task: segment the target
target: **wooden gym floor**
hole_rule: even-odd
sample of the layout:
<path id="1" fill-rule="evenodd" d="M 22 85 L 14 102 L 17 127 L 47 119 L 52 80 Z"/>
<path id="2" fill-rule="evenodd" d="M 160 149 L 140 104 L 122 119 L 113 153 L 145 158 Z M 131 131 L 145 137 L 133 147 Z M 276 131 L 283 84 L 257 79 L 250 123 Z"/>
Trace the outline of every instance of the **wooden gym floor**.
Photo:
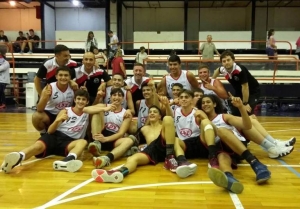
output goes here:
<path id="1" fill-rule="evenodd" d="M 162 164 L 141 167 L 134 173 L 125 178 L 123 182 L 119 184 L 96 183 L 90 178 L 93 167 L 90 154 L 86 152 L 79 158 L 84 162 L 83 167 L 76 173 L 59 172 L 52 169 L 52 161 L 62 158 L 54 156 L 40 160 L 33 158 L 24 162 L 22 166 L 16 167 L 11 174 L 0 173 L 0 209 L 15 208 L 87 208 L 91 209 L 96 208 L 115 209 L 113 208 L 148 209 L 175 208 L 200 209 L 234 208 L 243 209 L 267 209 L 300 208 L 300 146 L 298 141 L 292 154 L 279 160 L 269 159 L 266 153 L 257 145 L 251 143 L 249 148 L 261 161 L 269 166 L 272 177 L 266 185 L 256 185 L 254 171 L 244 162 L 234 173 L 236 178 L 242 182 L 245 188 L 242 194 L 237 195 L 228 192 L 212 184 L 207 175 L 207 160 L 190 160 L 198 164 L 198 169 L 195 175 L 182 180 L 174 174 L 162 168 Z M 6 154 L 13 151 L 18 151 L 34 142 L 39 136 L 31 124 L 31 113 L 2 113 L 0 115 L 0 156 L 1 164 Z M 298 117 L 259 117 L 259 120 L 274 138 L 285 139 L 295 136 L 300 140 L 300 122 Z M 124 163 L 126 159 L 124 158 L 112 163 L 110 168 L 114 168 Z"/>

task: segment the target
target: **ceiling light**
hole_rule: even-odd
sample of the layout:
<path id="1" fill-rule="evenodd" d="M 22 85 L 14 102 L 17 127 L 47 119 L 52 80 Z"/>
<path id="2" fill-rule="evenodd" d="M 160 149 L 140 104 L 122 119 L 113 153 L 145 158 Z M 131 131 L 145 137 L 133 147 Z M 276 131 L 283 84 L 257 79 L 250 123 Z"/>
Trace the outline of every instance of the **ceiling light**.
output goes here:
<path id="1" fill-rule="evenodd" d="M 15 6 L 16 4 L 16 2 L 14 1 L 9 1 L 9 2 L 11 6 Z"/>
<path id="2" fill-rule="evenodd" d="M 74 6 L 79 6 L 79 1 L 77 0 L 73 0 L 72 2 Z"/>

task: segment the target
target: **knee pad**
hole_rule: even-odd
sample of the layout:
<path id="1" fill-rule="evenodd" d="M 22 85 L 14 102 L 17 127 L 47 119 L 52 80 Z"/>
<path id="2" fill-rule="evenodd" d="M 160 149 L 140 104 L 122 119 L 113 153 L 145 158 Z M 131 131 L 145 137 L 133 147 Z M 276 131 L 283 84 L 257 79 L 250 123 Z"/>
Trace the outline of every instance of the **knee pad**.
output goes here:
<path id="1" fill-rule="evenodd" d="M 213 130 L 213 128 L 211 124 L 207 124 L 204 128 L 204 131 L 211 130 Z"/>

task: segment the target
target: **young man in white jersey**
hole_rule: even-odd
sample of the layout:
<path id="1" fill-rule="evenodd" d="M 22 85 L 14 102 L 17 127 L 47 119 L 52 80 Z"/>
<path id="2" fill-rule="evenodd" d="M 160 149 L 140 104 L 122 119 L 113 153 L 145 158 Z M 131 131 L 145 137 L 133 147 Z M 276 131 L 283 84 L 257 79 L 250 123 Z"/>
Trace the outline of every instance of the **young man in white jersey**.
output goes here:
<path id="1" fill-rule="evenodd" d="M 287 155 L 292 151 L 293 147 L 286 147 L 285 142 L 280 145 L 271 140 L 265 139 L 261 139 L 259 131 L 257 131 L 247 113 L 246 108 L 242 103 L 241 99 L 237 97 L 233 97 L 230 95 L 233 101 L 233 105 L 241 111 L 242 119 L 228 114 L 223 114 L 221 100 L 215 95 L 204 95 L 197 104 L 197 107 L 205 112 L 209 118 L 218 129 L 218 134 L 219 138 L 215 139 L 222 139 L 220 140 L 226 144 L 221 146 L 226 149 L 221 150 L 232 154 L 236 153 L 249 163 L 256 174 L 256 180 L 258 184 L 260 184 L 266 181 L 270 178 L 270 174 L 265 165 L 261 164 L 256 157 L 251 154 L 246 148 L 245 144 L 246 140 L 239 132 L 238 129 L 243 131 L 247 138 L 251 139 L 268 150 L 269 156 L 273 158 Z M 222 172 L 215 167 L 210 169 L 208 172 L 210 177 L 215 184 L 230 190 L 236 193 L 242 192 L 243 186 L 232 176 L 231 162 L 232 162 L 229 156 L 224 154 L 218 157 L 219 162 Z"/>
<path id="2" fill-rule="evenodd" d="M 145 125 L 141 129 L 140 135 L 146 139 L 147 147 L 140 152 L 135 154 L 127 159 L 127 162 L 120 168 L 116 170 L 108 171 L 100 169 L 96 169 L 92 171 L 92 177 L 98 182 L 109 182 L 118 183 L 122 181 L 124 177 L 133 172 L 137 169 L 137 166 L 139 166 L 151 164 L 155 165 L 160 162 L 164 162 L 164 168 L 173 172 L 176 172 L 179 177 L 185 178 L 195 173 L 197 166 L 196 164 L 192 164 L 186 161 L 184 157 L 182 149 L 180 147 L 176 147 L 174 152 L 175 133 L 174 124 L 173 118 L 169 116 L 165 116 L 162 121 L 162 114 L 158 106 L 150 106 L 149 109 L 149 124 Z M 177 162 L 175 159 L 175 153 L 181 160 L 183 157 L 185 160 Z M 166 100 L 167 104 L 168 102 L 167 98 Z M 180 154 L 181 156 L 177 155 Z"/>
<path id="3" fill-rule="evenodd" d="M 84 138 L 89 121 L 89 115 L 83 112 L 84 107 L 89 103 L 89 93 L 83 90 L 78 90 L 75 94 L 75 107 L 68 107 L 61 110 L 54 121 L 50 126 L 47 133 L 43 135 L 32 145 L 24 149 L 20 152 L 13 152 L 6 155 L 1 168 L 5 173 L 10 173 L 12 169 L 21 163 L 21 161 L 26 160 L 34 156 L 37 158 L 45 158 L 46 156 L 53 155 L 66 156 L 65 158 L 53 162 L 53 170 L 60 170 L 74 172 L 80 169 L 82 165 L 82 161 L 76 159 L 83 151 L 87 144 L 86 140 Z"/>
<path id="4" fill-rule="evenodd" d="M 224 87 L 222 83 L 217 79 L 210 78 L 210 74 L 208 66 L 204 65 L 201 65 L 198 70 L 198 75 L 201 82 L 199 85 L 199 86 L 204 92 L 204 94 L 214 94 L 218 96 L 222 101 L 224 107 L 224 111 L 228 112 L 229 113 L 231 112 L 227 100 L 229 96 Z"/>
<path id="5" fill-rule="evenodd" d="M 123 156 L 127 150 L 131 148 L 134 144 L 137 146 L 136 138 L 132 136 L 124 138 L 124 136 L 127 132 L 129 128 L 132 117 L 131 114 L 125 117 L 126 110 L 121 105 L 124 98 L 124 93 L 122 89 L 118 88 L 111 89 L 111 100 L 112 104 L 107 106 L 112 109 L 103 113 L 103 106 L 102 104 L 86 107 L 84 110 L 85 113 L 93 114 L 92 125 L 92 134 L 95 141 L 90 143 L 88 147 L 89 152 L 94 156 L 93 160 L 96 168 L 101 168 L 107 165 L 114 160 L 119 158 Z M 100 156 L 100 149 L 110 151 L 106 156 Z M 97 121 L 94 119 L 98 117 Z"/>
<path id="6" fill-rule="evenodd" d="M 69 67 L 64 66 L 56 68 L 56 77 L 57 81 L 49 84 L 42 91 L 40 99 L 37 105 L 37 110 L 32 116 L 32 123 L 36 130 L 37 130 L 42 134 L 46 133 L 48 126 L 53 123 L 58 113 L 64 108 L 72 106 L 73 101 L 74 97 L 74 93 L 69 83 L 71 78 L 70 71 Z"/>
<path id="7" fill-rule="evenodd" d="M 180 57 L 176 55 L 172 55 L 169 59 L 168 64 L 170 70 L 170 74 L 169 74 L 164 77 L 159 85 L 160 87 L 160 94 L 166 96 L 170 97 L 168 98 L 173 98 L 172 90 L 172 86 L 176 83 L 180 83 L 182 84 L 184 89 L 191 90 L 193 89 L 191 88 L 197 88 L 199 84 L 193 73 L 185 70 L 181 70 L 181 62 Z"/>
<path id="8" fill-rule="evenodd" d="M 203 97 L 204 93 L 204 91 L 202 89 L 198 88 L 197 88 L 193 90 L 193 96 L 194 94 L 193 103 L 194 108 L 196 108 L 196 105 L 199 99 Z"/>
<path id="9" fill-rule="evenodd" d="M 98 99 L 98 103 L 111 104 L 110 92 L 115 88 L 121 88 L 125 96 L 124 95 L 124 99 L 122 103 L 122 107 L 130 110 L 132 115 L 136 114 L 135 113 L 135 110 L 132 98 L 132 96 L 131 92 L 124 89 L 124 80 L 122 75 L 120 74 L 114 74 L 112 77 L 112 86 L 110 86 L 102 85 L 100 91 L 102 91 L 101 94 L 97 95 L 96 99 Z"/>

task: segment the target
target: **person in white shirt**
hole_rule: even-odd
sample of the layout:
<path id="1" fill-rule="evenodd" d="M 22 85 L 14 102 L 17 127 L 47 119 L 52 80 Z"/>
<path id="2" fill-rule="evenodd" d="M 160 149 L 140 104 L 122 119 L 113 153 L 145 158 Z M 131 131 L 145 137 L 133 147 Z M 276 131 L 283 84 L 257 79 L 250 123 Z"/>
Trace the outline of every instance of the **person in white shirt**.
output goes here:
<path id="1" fill-rule="evenodd" d="M 109 30 L 108 35 L 110 38 L 110 43 L 107 45 L 110 46 L 111 52 L 110 51 L 109 56 L 110 58 L 114 56 L 115 53 L 118 48 L 117 44 L 118 44 L 119 41 L 117 36 L 112 33 L 114 32 L 110 31 Z"/>
<path id="2" fill-rule="evenodd" d="M 123 58 L 124 54 L 125 56 L 124 51 L 122 48 L 122 46 L 119 42 L 117 45 L 118 48 L 117 49 L 119 52 L 120 50 Z"/>
<path id="3" fill-rule="evenodd" d="M 6 53 L 7 49 L 5 45 L 0 45 L 0 109 L 2 109 L 6 107 L 5 96 L 5 91 L 6 85 L 10 84 L 10 74 L 9 69 L 10 71 L 10 65 L 8 61 L 5 58 Z"/>
<path id="4" fill-rule="evenodd" d="M 93 52 L 95 56 L 96 62 L 100 69 L 106 69 L 107 67 L 108 60 L 106 54 L 105 56 L 104 52 L 99 51 L 99 49 L 95 47 L 93 50 Z"/>
<path id="5" fill-rule="evenodd" d="M 143 46 L 140 47 L 140 53 L 139 51 L 136 55 L 136 63 L 144 64 L 144 59 L 147 59 L 148 57 L 147 53 L 145 51 L 145 47 Z"/>
<path id="6" fill-rule="evenodd" d="M 45 158 L 46 156 L 53 155 L 66 156 L 61 160 L 53 161 L 53 169 L 71 172 L 75 172 L 81 168 L 83 163 L 79 160 L 75 160 L 80 156 L 87 144 L 86 140 L 84 138 L 89 121 L 89 115 L 83 112 L 84 107 L 88 104 L 89 96 L 87 91 L 83 90 L 78 90 L 75 95 L 75 107 L 68 107 L 60 111 L 55 120 L 50 126 L 47 133 L 41 136 L 35 143 L 19 152 L 12 152 L 6 155 L 3 163 L 1 166 L 1 170 L 5 173 L 10 173 L 12 169 L 21 163 L 21 161 L 26 160 L 34 156 L 37 158 Z"/>
<path id="7" fill-rule="evenodd" d="M 92 51 L 94 47 L 98 48 L 98 44 L 96 38 L 94 37 L 94 33 L 91 31 L 89 31 L 85 45 L 85 52 L 92 52 Z"/>

